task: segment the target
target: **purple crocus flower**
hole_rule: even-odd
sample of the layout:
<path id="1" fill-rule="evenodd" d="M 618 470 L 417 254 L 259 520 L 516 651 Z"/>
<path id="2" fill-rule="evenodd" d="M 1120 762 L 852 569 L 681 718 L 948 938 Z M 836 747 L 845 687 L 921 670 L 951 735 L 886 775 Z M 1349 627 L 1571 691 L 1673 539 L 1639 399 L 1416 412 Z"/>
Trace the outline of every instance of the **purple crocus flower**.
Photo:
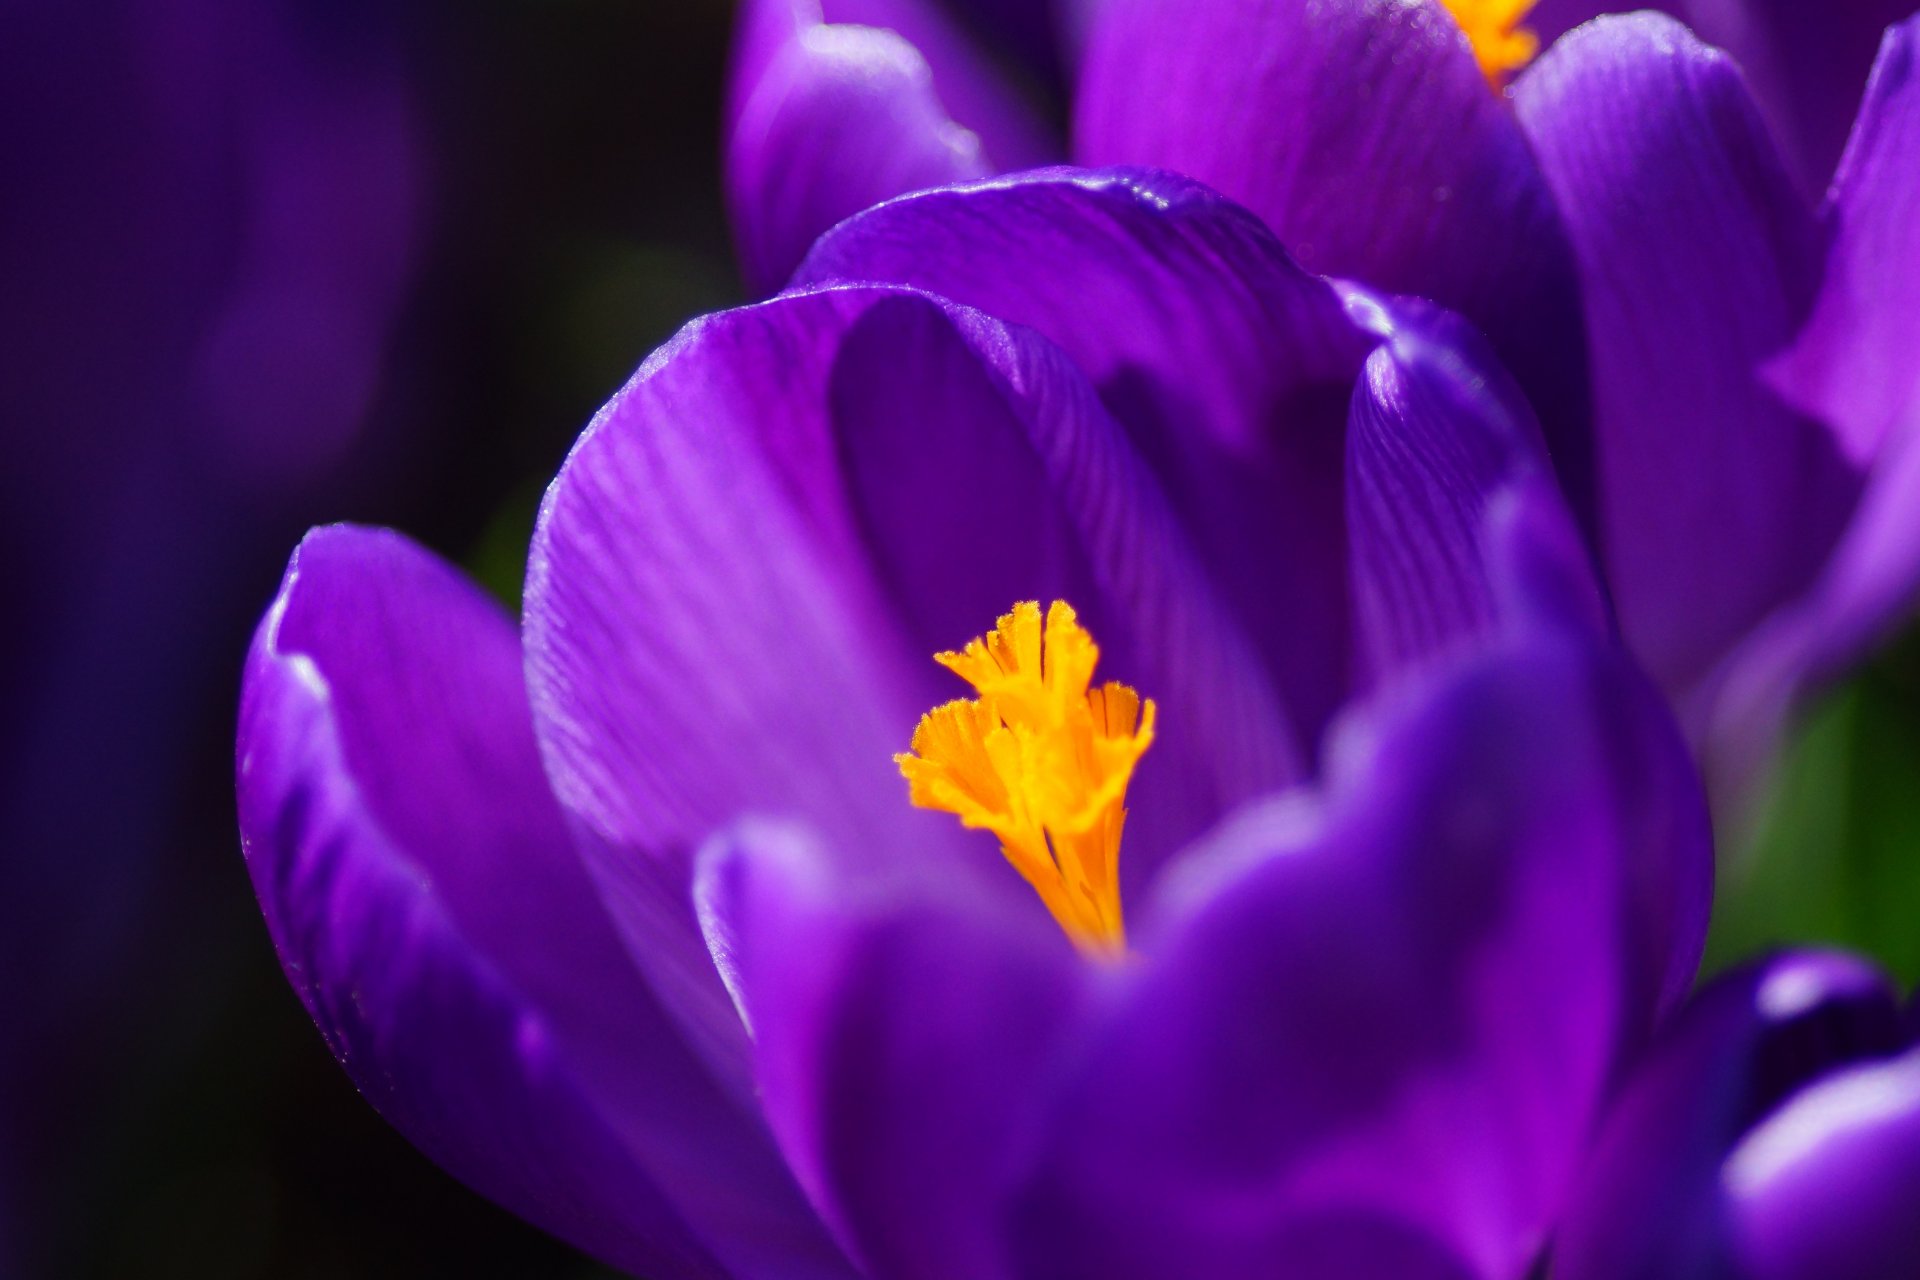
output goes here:
<path id="1" fill-rule="evenodd" d="M 1904 512 L 1920 499 L 1910 444 L 1920 412 L 1910 352 L 1920 345 L 1920 184 L 1916 21 L 1888 31 L 1856 120 L 1867 54 L 1896 14 L 1883 5 L 1685 4 L 1676 8 L 1752 61 L 1750 78 L 1667 16 L 1604 17 L 1562 37 L 1500 95 L 1487 90 L 1526 56 L 1513 31 L 1526 4 L 1114 0 L 1080 8 L 1087 36 L 1073 76 L 1071 157 L 1086 163 L 1149 163 L 1197 177 L 1255 211 L 1308 269 L 1439 302 L 1481 327 L 1538 412 L 1559 475 L 1598 555 L 1629 646 L 1674 700 L 1730 817 L 1794 702 L 1856 661 L 1908 615 L 1920 583 L 1920 552 Z M 916 186 L 1019 168 L 1051 141 L 1013 89 L 974 68 L 975 48 L 928 5 L 764 2 L 743 22 L 728 135 L 733 207 L 750 276 L 777 285 L 830 223 Z M 1793 171 L 1832 163 L 1836 117 L 1854 121 L 1852 141 L 1825 203 L 1815 210 Z M 1600 11 L 1595 5 L 1544 5 L 1544 34 L 1554 35 Z M 1763 122 L 1763 104 L 1794 142 L 1790 164 Z"/>
<path id="2" fill-rule="evenodd" d="M 542 506 L 520 628 L 459 574 L 393 532 L 318 530 L 298 550 L 247 664 L 237 766 L 245 854 L 289 979 L 361 1090 L 424 1151 L 479 1190 L 614 1264 L 651 1277 L 1526 1276 L 1569 1202 L 1612 1083 L 1689 986 L 1703 937 L 1711 859 L 1694 769 L 1661 699 L 1623 656 L 1526 402 L 1471 328 L 1429 304 L 1392 302 L 1302 272 L 1257 218 L 1184 178 L 1066 170 L 927 194 L 874 211 L 816 248 L 804 289 L 695 323 L 646 363 L 583 435 Z M 1124 946 L 1078 946 L 982 832 L 913 804 L 894 764 L 919 717 L 961 691 L 928 657 L 985 631 L 1011 601 L 1074 602 L 1104 671 L 1154 698 L 1151 751 L 1126 761 L 1120 872 L 1096 904 L 1126 918 Z M 1008 689 L 966 656 L 1005 747 L 1034 697 L 1070 716 L 1092 673 L 1084 634 L 1063 623 L 1001 652 Z M 1066 861 L 1087 834 L 1050 789 L 1116 769 L 1017 746 L 1032 767 L 973 790 L 971 819 L 1015 849 L 1027 814 Z M 990 309 L 875 279 L 903 260 L 953 264 Z M 1119 842 L 1117 795 L 1094 813 Z M 966 763 L 914 735 L 922 760 Z"/>
<path id="3" fill-rule="evenodd" d="M 1866 963 L 1836 954 L 1788 955 L 1722 978 L 1702 992 L 1668 1030 L 1611 1110 L 1555 1248 L 1553 1275 L 1571 1280 L 1615 1280 L 1623 1276 L 1751 1277 L 1755 1280 L 1891 1280 L 1912 1275 L 1920 1251 L 1920 1091 L 1920 1058 L 1888 980 Z"/>

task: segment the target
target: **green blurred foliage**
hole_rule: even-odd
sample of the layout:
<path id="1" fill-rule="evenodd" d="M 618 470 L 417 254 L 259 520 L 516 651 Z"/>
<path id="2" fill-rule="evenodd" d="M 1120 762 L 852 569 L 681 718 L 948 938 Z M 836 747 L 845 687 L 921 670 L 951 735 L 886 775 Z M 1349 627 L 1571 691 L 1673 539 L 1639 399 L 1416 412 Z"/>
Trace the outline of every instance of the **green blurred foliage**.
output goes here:
<path id="1" fill-rule="evenodd" d="M 1863 673 L 1820 700 L 1804 718 L 1769 784 L 1767 803 L 1754 834 L 1723 863 L 1705 969 L 1709 974 L 1758 953 L 1788 945 L 1815 944 L 1851 948 L 1876 958 L 1909 987 L 1920 982 L 1920 630 L 1887 651 Z"/>

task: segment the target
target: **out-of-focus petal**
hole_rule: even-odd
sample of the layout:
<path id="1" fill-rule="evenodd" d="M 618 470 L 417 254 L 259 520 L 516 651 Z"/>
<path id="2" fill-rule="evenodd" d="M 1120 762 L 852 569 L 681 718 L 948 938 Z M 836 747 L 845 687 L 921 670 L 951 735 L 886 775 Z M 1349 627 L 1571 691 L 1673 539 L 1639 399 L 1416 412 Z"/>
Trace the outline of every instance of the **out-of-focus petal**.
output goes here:
<path id="1" fill-rule="evenodd" d="M 1891 635 L 1920 607 L 1920 536 L 1916 536 L 1915 512 L 1920 510 L 1920 411 L 1915 414 L 1878 461 L 1853 518 L 1813 589 L 1771 617 L 1727 660 L 1702 699 L 1705 726 L 1704 757 L 1716 803 L 1737 816 L 1770 763 L 1788 719 L 1806 695 L 1840 676 Z"/>
<path id="2" fill-rule="evenodd" d="M 1629 865 L 1655 855 L 1703 868 L 1710 857 L 1697 790 L 1670 722 L 1656 751 L 1633 751 L 1616 734 L 1622 667 L 1592 647 L 1545 638 L 1486 653 L 1378 708 L 1337 744 L 1324 793 L 1295 792 L 1248 812 L 1174 870 L 1135 938 L 1143 959 L 1058 1086 L 1062 1113 L 1019 1220 L 1029 1274 L 1050 1276 L 1375 1277 L 1524 1274 L 1544 1243 L 1621 1049 L 1653 1015 L 1652 991 L 1635 976 L 1699 939 L 1668 939 L 1658 958 L 1635 955 Z M 1621 799 L 1645 792 L 1691 795 L 1692 821 L 1663 831 L 1646 827 Z"/>
<path id="3" fill-rule="evenodd" d="M 1347 443 L 1347 515 L 1362 682 L 1372 685 L 1401 669 L 1435 658 L 1497 628 L 1508 612 L 1534 617 L 1527 599 L 1539 593 L 1506 573 L 1511 557 L 1562 558 L 1546 608 L 1572 624 L 1607 630 L 1601 592 L 1557 489 L 1533 412 L 1479 335 L 1457 317 L 1413 300 L 1383 303 L 1356 293 L 1351 303 L 1383 336 L 1354 392 Z M 1516 545 L 1522 538 L 1538 542 L 1531 550 Z M 1516 523 L 1521 506 L 1528 509 L 1527 523 Z"/>
<path id="4" fill-rule="evenodd" d="M 1825 212 L 1833 238 L 1820 295 L 1811 318 L 1792 349 L 1770 371 L 1772 383 L 1791 403 L 1834 428 L 1852 458 L 1864 462 L 1875 457 L 1898 424 L 1920 410 L 1920 233 L 1920 21 L 1919 17 L 1889 33 L 1874 71 L 1860 119 Z"/>
<path id="5" fill-rule="evenodd" d="M 1677 0 L 1669 4 L 1643 3 L 1607 3 L 1602 0 L 1542 0 L 1526 14 L 1525 25 L 1536 33 L 1544 48 L 1573 29 L 1604 14 L 1628 11 L 1650 10 L 1680 17 L 1687 0 Z"/>
<path id="6" fill-rule="evenodd" d="M 1839 1065 L 1897 1051 L 1903 1038 L 1896 995 L 1885 977 L 1864 963 L 1835 953 L 1792 954 L 1721 979 L 1695 999 L 1647 1057 L 1610 1113 L 1554 1247 L 1554 1274 L 1570 1280 L 1615 1280 L 1626 1275 L 1701 1280 L 1726 1274 L 1729 1222 L 1722 1187 L 1723 1163 L 1748 1130 L 1796 1090 Z"/>
<path id="7" fill-rule="evenodd" d="M 1725 1176 L 1736 1252 L 1745 1274 L 1757 1280 L 1904 1280 L 1920 1271 L 1920 1050 L 1892 1061 L 1860 1066 L 1826 1079 L 1800 1093 L 1750 1135 L 1729 1160 Z"/>
<path id="8" fill-rule="evenodd" d="M 729 100 L 726 157 L 729 203 L 749 285 L 764 292 L 780 285 L 817 235 L 862 208 L 905 192 L 1057 159 L 1058 145 L 1010 84 L 929 0 L 751 0 L 740 15 Z"/>
<path id="9" fill-rule="evenodd" d="M 1052 922 L 1021 920 L 971 906 L 965 885 L 941 888 L 937 874 L 848 881 L 799 834 L 755 823 L 731 833 L 703 855 L 708 875 L 730 881 L 724 901 L 743 1004 L 753 1021 L 757 1072 L 770 1120 L 800 1179 L 871 1275 L 986 1280 L 1010 1275 L 1005 1221 L 1015 1172 L 1044 1110 L 1051 1061 L 1077 1022 L 1087 968 Z M 914 850 L 900 847 L 894 854 L 910 866 Z"/>
<path id="10" fill-rule="evenodd" d="M 1885 30 L 1913 13 L 1913 0 L 1846 0 L 1840 3 L 1810 3 L 1806 0 L 1672 0 L 1667 4 L 1597 3 L 1592 0 L 1543 0 L 1528 16 L 1528 24 L 1548 43 L 1571 29 L 1602 14 L 1647 9 L 1665 12 L 1687 23 L 1703 40 L 1727 50 L 1741 66 L 1771 124 L 1803 191 L 1812 196 L 1826 188 L 1847 138 L 1867 72 Z"/>
<path id="11" fill-rule="evenodd" d="M 1863 85 L 1886 30 L 1915 13 L 1914 0 L 1846 0 L 1842 3 L 1807 3 L 1803 0 L 1685 0 L 1681 13 L 1702 38 L 1728 49 L 1747 73 L 1804 191 L 1817 194 L 1827 187 L 1853 124 Z"/>
<path id="12" fill-rule="evenodd" d="M 238 786 L 244 850 L 286 973 L 335 1054 L 373 1104 L 428 1155 L 478 1190 L 604 1259 L 643 1274 L 678 1277 L 847 1276 L 848 1270 L 788 1176 L 757 1117 L 741 1111 L 713 1084 L 629 962 L 574 853 L 537 756 L 512 622 L 454 571 L 395 534 L 338 527 L 313 533 L 298 550 L 248 661 L 239 740 Z"/>
<path id="13" fill-rule="evenodd" d="M 1587 549 L 1552 477 L 1531 412 L 1477 335 L 1456 317 L 1411 299 L 1385 304 L 1355 293 L 1351 303 L 1384 337 L 1356 391 L 1349 439 L 1348 512 L 1361 659 L 1369 685 L 1417 678 L 1426 668 L 1507 633 L 1554 632 L 1609 646 L 1612 619 Z M 1635 752 L 1676 783 L 1622 794 L 1622 812 L 1640 835 L 1631 846 L 1650 855 L 1632 861 L 1629 888 L 1636 990 L 1654 993 L 1662 1010 L 1675 1006 L 1692 983 L 1710 905 L 1712 882 L 1706 859 L 1672 859 L 1671 848 L 1705 844 L 1705 832 L 1686 833 L 1698 820 L 1692 772 L 1657 693 L 1636 673 L 1616 670 L 1607 731 L 1623 772 L 1632 770 Z"/>
<path id="14" fill-rule="evenodd" d="M 586 432 L 548 495 L 530 555 L 526 633 L 535 718 L 551 777 L 633 952 L 692 1025 L 697 1041 L 744 1084 L 746 1044 L 687 907 L 688 858 L 715 831 L 747 812 L 805 818 L 848 857 L 884 862 L 906 841 L 922 856 L 954 858 L 1012 884 L 1018 879 L 945 816 L 912 810 L 893 762 L 923 712 L 963 691 L 930 655 L 963 644 L 1018 599 L 1071 600 L 1102 644 L 1102 667 L 1161 700 L 1160 736 L 1132 791 L 1123 877 L 1134 883 L 1231 805 L 1272 785 L 1295 767 L 1278 700 L 1144 467 L 1083 376 L 1042 337 L 914 291 L 874 287 L 799 294 L 696 322 L 646 364 Z"/>
<path id="15" fill-rule="evenodd" d="M 1384 292 L 1429 297 L 1480 325 L 1534 403 L 1565 485 L 1584 512 L 1592 479 L 1585 348 L 1574 262 L 1551 195 L 1507 104 L 1490 90 L 1458 24 L 1435 0 L 1386 5 L 1369 0 L 1117 0 L 1100 11 L 1077 100 L 1075 145 L 1078 158 L 1093 164 L 1134 163 L 1165 166 L 1207 182 L 1262 216 L 1304 267 L 1323 274 L 1351 278 Z"/>
<path id="16" fill-rule="evenodd" d="M 1722 665 L 1706 708 L 1706 757 L 1715 792 L 1737 814 L 1765 769 L 1787 719 L 1808 691 L 1842 674 L 1897 629 L 1920 600 L 1920 405 L 1920 214 L 1920 75 L 1916 75 L 1919 18 L 1890 35 L 1842 174 L 1826 212 L 1835 237 L 1820 298 L 1795 347 L 1768 369 L 1768 380 L 1788 399 L 1829 424 L 1852 457 L 1870 468 L 1865 489 L 1843 534 L 1811 589 L 1776 612 Z"/>
<path id="17" fill-rule="evenodd" d="M 947 118 L 934 92 L 931 74 L 919 52 L 894 32 L 863 27 L 812 25 L 771 60 L 728 137 L 726 152 L 728 200 L 743 269 L 751 288 L 760 293 L 776 289 L 818 233 L 869 204 L 900 193 L 989 173 L 977 136 Z"/>
<path id="18" fill-rule="evenodd" d="M 1642 14 L 1598 20 L 1561 41 L 1519 81 L 1515 102 L 1564 214 L 1581 264 L 1593 363 L 1602 550 L 1627 641 L 1671 693 L 1684 691 L 1766 612 L 1806 587 L 1830 548 L 1858 490 L 1858 478 L 1823 425 L 1786 410 L 1758 378 L 1758 365 L 1789 343 L 1811 302 L 1819 264 L 1820 238 L 1732 64 L 1668 18 Z"/>
<path id="19" fill-rule="evenodd" d="M 912 196 L 860 214 L 821 239 L 800 269 L 796 282 L 885 281 L 923 288 L 1040 332 L 1061 346 L 1089 377 L 1149 463 L 1236 614 L 1272 670 L 1306 759 L 1348 688 L 1349 637 L 1341 505 L 1342 438 L 1347 402 L 1371 339 L 1347 318 L 1331 286 L 1296 267 L 1257 218 L 1188 179 L 1145 170 L 1057 170 Z"/>

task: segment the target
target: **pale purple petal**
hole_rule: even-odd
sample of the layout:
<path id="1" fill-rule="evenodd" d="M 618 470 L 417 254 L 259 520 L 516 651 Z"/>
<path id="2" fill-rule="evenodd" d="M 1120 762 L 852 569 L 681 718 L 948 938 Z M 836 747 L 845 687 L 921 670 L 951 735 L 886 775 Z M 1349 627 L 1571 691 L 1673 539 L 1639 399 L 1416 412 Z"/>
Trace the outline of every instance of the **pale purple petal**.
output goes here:
<path id="1" fill-rule="evenodd" d="M 1146 459 L 1283 694 L 1302 758 L 1309 758 L 1326 723 L 1348 691 L 1349 640 L 1341 504 L 1341 442 L 1348 399 L 1371 338 L 1347 318 L 1332 287 L 1298 269 L 1256 218 L 1188 179 L 1145 170 L 1055 170 L 908 197 L 854 217 L 820 240 L 795 278 L 801 284 L 881 280 L 920 287 L 1047 335 L 1087 374 Z"/>
<path id="2" fill-rule="evenodd" d="M 1734 67 L 1668 18 L 1644 14 L 1596 21 L 1559 42 L 1518 84 L 1515 102 L 1565 216 L 1581 265 L 1592 345 L 1603 559 L 1628 643 L 1669 691 L 1680 694 L 1770 609 L 1802 590 L 1817 572 L 1857 493 L 1858 479 L 1824 426 L 1785 409 L 1758 377 L 1758 366 L 1790 341 L 1813 298 L 1820 240 Z"/>
<path id="3" fill-rule="evenodd" d="M 737 1109 L 707 1075 L 626 957 L 573 851 L 536 754 L 514 627 L 504 613 L 452 570 L 397 534 L 334 527 L 304 541 L 249 658 L 239 738 L 238 783 L 243 849 L 286 973 L 336 1055 L 369 1100 L 429 1156 L 488 1196 L 612 1263 L 660 1277 L 844 1277 L 849 1273 L 776 1155 L 757 1116 Z"/>

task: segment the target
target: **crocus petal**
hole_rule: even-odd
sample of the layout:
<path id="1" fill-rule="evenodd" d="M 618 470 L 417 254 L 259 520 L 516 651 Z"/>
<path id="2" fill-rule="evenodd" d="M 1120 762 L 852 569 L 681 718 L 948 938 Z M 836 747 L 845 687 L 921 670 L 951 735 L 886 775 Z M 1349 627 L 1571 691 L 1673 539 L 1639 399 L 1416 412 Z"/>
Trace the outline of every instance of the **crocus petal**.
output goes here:
<path id="1" fill-rule="evenodd" d="M 1920 597 L 1920 446 L 1920 292 L 1920 171 L 1911 158 L 1920 151 L 1920 75 L 1915 74 L 1920 18 L 1889 33 L 1851 147 L 1825 214 L 1835 238 L 1819 300 L 1796 345 L 1767 370 L 1770 382 L 1789 401 L 1830 424 L 1851 456 L 1870 468 L 1865 490 L 1839 543 L 1812 589 L 1774 614 L 1722 667 L 1711 696 L 1705 754 L 1715 789 L 1735 815 L 1748 811 L 1752 787 L 1763 778 L 1784 723 L 1809 692 L 1843 674 L 1912 617 Z"/>
<path id="2" fill-rule="evenodd" d="M 1838 677 L 1891 635 L 1920 607 L 1920 536 L 1916 536 L 1914 513 L 1920 509 L 1920 410 L 1878 461 L 1853 518 L 1820 579 L 1806 595 L 1776 613 L 1741 646 L 1717 674 L 1706 697 L 1704 758 L 1716 799 L 1737 816 L 1746 811 L 1752 787 L 1764 777 L 1785 724 L 1806 695 Z"/>
<path id="3" fill-rule="evenodd" d="M 756 1067 L 768 1115 L 797 1174 L 871 1276 L 986 1280 L 1009 1275 L 1004 1222 L 1017 1163 L 1042 1111 L 1049 1060 L 1077 1020 L 1086 969 L 1057 928 L 974 907 L 964 884 L 934 893 L 932 876 L 851 883 L 799 833 L 753 824 L 731 833 L 704 854 L 706 875 L 731 881 L 724 901 L 743 1001 L 754 1026 Z"/>
<path id="4" fill-rule="evenodd" d="M 928 0 L 751 0 L 742 13 L 731 88 L 726 158 L 729 203 L 749 285 L 762 292 L 779 286 L 817 235 L 863 207 L 905 192 L 1053 159 L 1059 151 L 1037 119 L 968 40 Z"/>
<path id="5" fill-rule="evenodd" d="M 1920 109 L 1920 17 L 1888 33 L 1857 126 L 1825 213 L 1833 238 L 1821 291 L 1811 318 L 1792 350 L 1770 371 L 1775 387 L 1796 406 L 1831 425 L 1852 457 L 1863 462 L 1875 457 L 1898 424 L 1920 409 L 1920 241 Z"/>
<path id="6" fill-rule="evenodd" d="M 1835 4 L 1808 4 L 1801 0 L 1684 0 L 1683 15 L 1703 38 L 1726 47 L 1748 74 L 1805 192 L 1818 193 L 1826 188 L 1853 125 L 1863 83 L 1886 30 L 1914 14 L 1914 0 L 1852 0 Z"/>
<path id="7" fill-rule="evenodd" d="M 1844 3 L 1808 3 L 1804 0 L 1672 0 L 1667 4 L 1597 3 L 1592 0 L 1544 0 L 1528 14 L 1527 23 L 1546 43 L 1604 13 L 1646 9 L 1667 13 L 1687 23 L 1701 38 L 1728 51 L 1745 72 L 1803 190 L 1811 195 L 1825 189 L 1848 133 L 1867 72 L 1885 30 L 1913 13 L 1913 0 L 1848 0 Z"/>
<path id="8" fill-rule="evenodd" d="M 1156 696 L 1169 710 L 1133 794 L 1123 875 L 1134 881 L 1230 805 L 1287 775 L 1289 746 L 1278 704 L 1237 625 L 1218 602 L 1147 471 L 1081 375 L 1041 337 L 912 291 L 866 287 L 794 295 L 696 322 L 651 360 L 587 430 L 550 492 L 534 539 L 527 591 L 526 643 L 536 722 L 552 777 L 632 951 L 689 1022 L 698 1043 L 744 1087 L 746 1042 L 686 904 L 690 853 L 745 812 L 805 818 L 848 856 L 883 862 L 902 844 L 1015 879 L 947 816 L 913 811 L 892 761 L 923 711 L 962 692 L 930 655 L 963 644 L 1018 599 L 1070 599 L 1101 642 L 1103 668 Z"/>
<path id="9" fill-rule="evenodd" d="M 795 282 L 878 281 L 917 286 L 1045 334 L 1075 359 L 1144 454 L 1283 694 L 1304 760 L 1346 692 L 1349 644 L 1341 509 L 1341 442 L 1345 409 L 1370 338 L 1348 319 L 1332 287 L 1296 267 L 1258 219 L 1186 178 L 1144 170 L 1054 170 L 903 198 L 856 216 L 821 239 L 800 268 Z"/>
<path id="10" fill-rule="evenodd" d="M 1076 154 L 1084 163 L 1148 163 L 1191 174 L 1261 215 L 1306 268 L 1353 279 L 1384 292 L 1426 296 L 1479 324 L 1532 399 L 1576 508 L 1584 511 L 1591 482 L 1585 352 L 1574 264 L 1551 197 L 1510 109 L 1489 88 L 1458 25 L 1435 0 L 1386 5 L 1369 0 L 1282 0 L 1258 5 L 1232 0 L 1119 0 L 1100 11 L 1076 104 Z"/>
<path id="11" fill-rule="evenodd" d="M 1757 1280 L 1901 1280 L 1920 1271 L 1920 1159 L 1920 1050 L 1895 1060 L 1851 1069 L 1804 1090 L 1750 1136 L 1728 1161 L 1726 1179 L 1737 1252 L 1746 1274 Z"/>
<path id="12" fill-rule="evenodd" d="M 1566 558 L 1557 578 L 1586 602 L 1569 616 L 1591 628 L 1605 616 L 1599 588 L 1556 490 L 1539 428 L 1529 405 L 1478 336 L 1458 318 L 1418 302 L 1382 303 L 1356 293 L 1352 303 L 1386 339 L 1370 356 L 1354 393 L 1347 442 L 1347 512 L 1360 663 L 1366 685 L 1450 651 L 1495 629 L 1517 601 L 1501 599 L 1507 555 Z M 1501 546 L 1503 531 L 1509 538 L 1540 537 L 1543 546 L 1530 553 Z M 1530 523 L 1504 526 L 1501 522 L 1522 503 L 1533 509 Z"/>
<path id="13" fill-rule="evenodd" d="M 1687 0 L 1677 0 L 1672 4 L 1609 3 L 1604 0 L 1541 0 L 1526 16 L 1525 25 L 1537 35 L 1543 47 L 1550 45 L 1575 28 L 1607 13 L 1648 10 L 1684 18 L 1680 11 Z"/>
<path id="14" fill-rule="evenodd" d="M 239 741 L 238 785 L 243 842 L 254 883 L 288 976 L 336 1055 L 371 1102 L 429 1156 L 483 1193 L 614 1264 L 661 1277 L 847 1276 L 848 1269 L 803 1201 L 756 1118 L 736 1109 L 706 1075 L 627 959 L 576 858 L 537 757 L 513 624 L 460 575 L 395 534 L 338 527 L 313 533 L 298 551 L 248 660 Z"/>
<path id="15" fill-rule="evenodd" d="M 1062 1112 L 1019 1220 L 1030 1275 L 1268 1277 L 1521 1276 L 1531 1264 L 1558 1209 L 1620 1047 L 1653 1012 L 1636 993 L 1624 870 L 1651 840 L 1661 855 L 1700 868 L 1709 857 L 1698 793 L 1671 724 L 1652 753 L 1627 748 L 1616 734 L 1621 667 L 1588 647 L 1547 640 L 1481 654 L 1440 680 L 1413 685 L 1337 744 L 1324 794 L 1292 793 L 1246 814 L 1171 872 L 1136 939 L 1144 960 L 1058 1086 Z M 1625 815 L 1620 798 L 1647 791 L 1692 795 L 1692 821 L 1662 832 Z"/>
<path id="16" fill-rule="evenodd" d="M 1825 427 L 1785 409 L 1757 377 L 1758 366 L 1788 343 L 1807 309 L 1817 275 L 1819 239 L 1732 64 L 1666 17 L 1640 14 L 1599 20 L 1561 40 L 1517 85 L 1517 107 L 1560 204 L 1580 260 L 1592 343 L 1602 548 L 1624 631 L 1633 649 L 1671 693 L 1681 693 L 1770 609 L 1805 587 L 1832 544 L 1859 486 Z"/>
<path id="17" fill-rule="evenodd" d="M 1897 1050 L 1903 1038 L 1896 995 L 1884 976 L 1863 962 L 1835 954 L 1809 953 L 1786 956 L 1721 979 L 1692 1002 L 1646 1059 L 1610 1113 L 1554 1247 L 1554 1274 L 1570 1280 L 1614 1280 L 1625 1275 L 1700 1280 L 1727 1274 L 1729 1220 L 1722 1189 L 1722 1165 L 1750 1127 L 1800 1087 L 1837 1066 Z"/>

